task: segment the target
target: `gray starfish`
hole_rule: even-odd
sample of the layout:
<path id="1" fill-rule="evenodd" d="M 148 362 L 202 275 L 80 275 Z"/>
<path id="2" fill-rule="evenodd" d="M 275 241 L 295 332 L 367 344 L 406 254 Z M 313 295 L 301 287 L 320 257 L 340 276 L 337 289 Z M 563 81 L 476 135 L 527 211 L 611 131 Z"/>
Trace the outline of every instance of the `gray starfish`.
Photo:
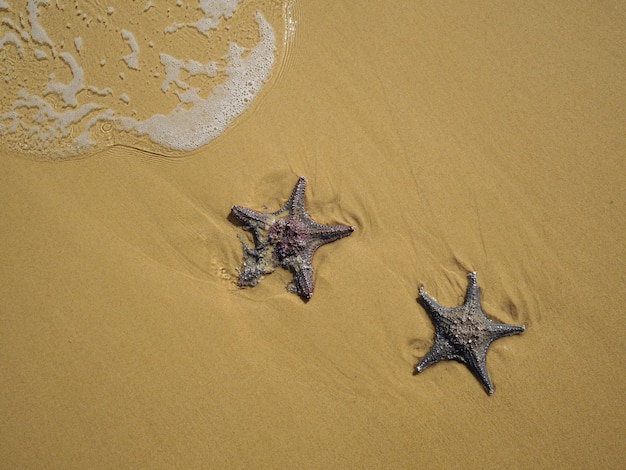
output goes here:
<path id="1" fill-rule="evenodd" d="M 419 287 L 419 300 L 427 311 L 435 327 L 435 339 L 434 344 L 430 350 L 419 362 L 415 368 L 414 374 L 421 372 L 431 365 L 443 360 L 456 360 L 466 365 L 479 381 L 488 393 L 492 394 L 494 390 L 485 364 L 487 349 L 493 341 L 501 337 L 525 332 L 525 327 L 492 322 L 487 318 L 481 307 L 475 271 L 468 274 L 469 281 L 463 305 L 453 308 L 443 307 L 425 293 L 423 286 Z"/>
<path id="2" fill-rule="evenodd" d="M 242 240 L 244 257 L 242 268 L 239 272 L 239 286 L 255 286 L 262 276 L 272 272 L 276 265 L 292 271 L 295 276 L 288 286 L 289 291 L 296 293 L 307 301 L 312 295 L 314 286 L 313 279 L 312 257 L 316 250 L 321 246 L 349 235 L 353 232 L 354 228 L 350 226 L 338 225 L 332 226 L 319 224 L 313 221 L 307 213 L 304 206 L 304 197 L 306 182 L 305 177 L 300 177 L 288 201 L 278 211 L 270 213 L 259 212 L 239 206 L 232 206 L 232 213 L 243 222 L 244 228 L 252 232 L 255 245 L 252 249 Z"/>

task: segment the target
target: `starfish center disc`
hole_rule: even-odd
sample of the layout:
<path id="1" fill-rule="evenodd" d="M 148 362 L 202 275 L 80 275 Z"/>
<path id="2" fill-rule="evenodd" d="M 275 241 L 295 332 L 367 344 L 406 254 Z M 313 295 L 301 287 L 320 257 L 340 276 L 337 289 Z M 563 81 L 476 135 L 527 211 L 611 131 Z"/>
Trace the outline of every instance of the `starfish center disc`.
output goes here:
<path id="1" fill-rule="evenodd" d="M 449 324 L 449 328 L 448 335 L 452 342 L 458 347 L 464 348 L 476 345 L 481 337 L 481 333 L 484 329 L 480 322 L 475 321 L 466 314 L 462 314 L 457 318 L 453 319 Z"/>
<path id="2" fill-rule="evenodd" d="M 300 255 L 306 247 L 306 238 L 303 225 L 299 220 L 286 217 L 276 222 L 270 229 L 268 236 L 270 243 L 274 244 L 274 253 L 279 261 L 283 261 L 287 258 Z"/>

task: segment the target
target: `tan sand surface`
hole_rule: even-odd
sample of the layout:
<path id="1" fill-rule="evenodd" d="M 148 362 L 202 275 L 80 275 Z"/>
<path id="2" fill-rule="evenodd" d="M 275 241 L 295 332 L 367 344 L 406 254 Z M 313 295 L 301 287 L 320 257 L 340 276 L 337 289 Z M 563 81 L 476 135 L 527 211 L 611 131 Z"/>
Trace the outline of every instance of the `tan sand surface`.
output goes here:
<path id="1" fill-rule="evenodd" d="M 626 432 L 625 330 L 626 110 L 626 11 L 621 2 L 449 2 L 300 0 L 296 4 L 297 35 L 284 65 L 261 91 L 260 99 L 219 138 L 188 157 L 170 158 L 128 147 L 114 147 L 92 156 L 61 162 L 43 162 L 8 154 L 0 158 L 0 286 L 0 468 L 616 468 L 623 464 Z M 227 218 L 232 204 L 275 210 L 286 200 L 299 175 L 307 176 L 307 209 L 316 222 L 355 225 L 352 236 L 321 248 L 314 258 L 317 290 L 308 304 L 284 289 L 290 274 L 279 270 L 251 289 L 239 290 L 234 284 L 241 259 L 240 228 Z M 413 377 L 412 369 L 433 343 L 433 326 L 416 298 L 420 283 L 445 306 L 461 303 L 469 270 L 477 271 L 485 312 L 498 321 L 527 326 L 524 334 L 499 340 L 490 347 L 487 365 L 497 391 L 489 397 L 463 364 L 442 362 Z"/>

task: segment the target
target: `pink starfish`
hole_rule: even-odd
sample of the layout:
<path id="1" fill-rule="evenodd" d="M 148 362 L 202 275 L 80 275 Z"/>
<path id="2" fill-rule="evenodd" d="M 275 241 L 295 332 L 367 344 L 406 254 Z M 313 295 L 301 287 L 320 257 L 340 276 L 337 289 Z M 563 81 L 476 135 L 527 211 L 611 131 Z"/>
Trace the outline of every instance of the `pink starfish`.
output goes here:
<path id="1" fill-rule="evenodd" d="M 353 226 L 337 225 L 325 225 L 314 222 L 307 213 L 304 206 L 304 197 L 306 182 L 305 177 L 300 177 L 288 201 L 278 211 L 270 213 L 259 212 L 239 206 L 232 206 L 232 213 L 243 222 L 245 228 L 253 233 L 255 248 L 250 248 L 242 240 L 244 255 L 243 267 L 240 271 L 239 286 L 255 286 L 263 275 L 272 272 L 274 266 L 280 266 L 293 272 L 294 278 L 288 286 L 289 290 L 296 293 L 306 300 L 310 299 L 314 290 L 312 259 L 315 252 L 320 246 L 350 235 L 354 230 Z"/>

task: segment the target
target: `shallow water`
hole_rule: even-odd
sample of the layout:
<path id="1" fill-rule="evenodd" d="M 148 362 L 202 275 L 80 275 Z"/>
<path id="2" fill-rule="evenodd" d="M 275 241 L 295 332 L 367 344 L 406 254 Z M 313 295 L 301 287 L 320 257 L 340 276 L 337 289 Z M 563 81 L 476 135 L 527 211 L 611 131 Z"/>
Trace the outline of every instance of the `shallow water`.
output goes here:
<path id="1" fill-rule="evenodd" d="M 222 134 L 227 127 L 251 105 L 274 69 L 282 69 L 296 23 L 288 2 L 231 0 L 222 2 L 122 2 L 115 6 L 31 0 L 22 8 L 13 4 L 3 5 L 0 45 L 4 90 L 0 103 L 0 134 L 6 150 L 42 159 L 83 156 L 119 144 L 167 154 L 195 150 Z"/>

